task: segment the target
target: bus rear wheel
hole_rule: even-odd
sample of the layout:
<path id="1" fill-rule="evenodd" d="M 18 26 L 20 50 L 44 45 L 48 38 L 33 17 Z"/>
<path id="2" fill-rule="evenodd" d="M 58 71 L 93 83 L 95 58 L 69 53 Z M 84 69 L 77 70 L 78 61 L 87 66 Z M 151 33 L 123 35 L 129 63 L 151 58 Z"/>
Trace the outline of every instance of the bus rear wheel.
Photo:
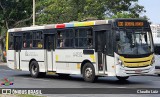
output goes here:
<path id="1" fill-rule="evenodd" d="M 85 81 L 90 82 L 95 82 L 96 81 L 98 77 L 96 76 L 95 75 L 95 71 L 94 67 L 91 63 L 87 63 L 83 66 L 82 71 L 83 77 Z"/>
<path id="2" fill-rule="evenodd" d="M 41 77 L 43 77 L 47 74 L 43 72 L 39 72 L 39 65 L 36 61 L 32 61 L 30 65 L 30 73 L 32 77 L 36 78 Z"/>
<path id="3" fill-rule="evenodd" d="M 125 77 L 121 76 L 116 76 L 120 81 L 124 81 L 128 79 L 130 77 L 128 76 L 123 76 Z"/>

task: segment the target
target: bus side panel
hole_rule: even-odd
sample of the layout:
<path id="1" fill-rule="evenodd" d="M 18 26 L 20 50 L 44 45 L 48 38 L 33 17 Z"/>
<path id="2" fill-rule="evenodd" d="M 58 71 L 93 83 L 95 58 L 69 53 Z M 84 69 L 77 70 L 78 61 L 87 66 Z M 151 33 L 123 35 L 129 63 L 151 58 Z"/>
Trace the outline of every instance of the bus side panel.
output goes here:
<path id="1" fill-rule="evenodd" d="M 69 63 L 70 68 L 71 72 L 71 74 L 81 74 L 80 69 L 81 63 Z"/>
<path id="2" fill-rule="evenodd" d="M 29 70 L 29 63 L 32 59 L 36 60 L 39 65 L 40 71 L 41 72 L 45 72 L 46 70 L 44 62 L 44 56 L 43 58 L 44 54 L 44 50 L 35 49 L 33 50 L 21 50 L 21 55 L 20 53 L 21 61 L 21 66 L 20 66 L 22 70 L 30 71 Z"/>
<path id="3" fill-rule="evenodd" d="M 107 72 L 108 76 L 115 76 L 116 75 L 115 68 L 115 58 L 110 56 L 106 56 L 107 64 Z"/>
<path id="4" fill-rule="evenodd" d="M 95 62 L 95 58 L 94 56 L 96 55 L 92 54 L 83 54 L 83 49 L 57 49 L 55 50 L 56 54 L 56 63 L 57 73 L 62 73 L 77 74 L 81 74 L 81 63 L 85 60 L 87 60 L 91 62 Z"/>
<path id="5" fill-rule="evenodd" d="M 15 55 L 15 51 L 13 50 L 8 50 L 7 53 L 7 66 L 12 69 L 15 69 L 15 58 L 14 60 L 15 56 L 14 53 Z"/>
<path id="6" fill-rule="evenodd" d="M 21 61 L 20 66 L 21 70 L 25 71 L 29 71 L 29 64 L 28 66 L 29 62 L 30 61 Z"/>
<path id="7" fill-rule="evenodd" d="M 65 63 L 56 63 L 57 68 L 56 73 L 62 73 L 71 74 L 71 71 L 69 67 L 69 64 Z"/>
<path id="8" fill-rule="evenodd" d="M 47 71 L 46 68 L 45 62 L 38 62 L 40 70 L 40 72 L 46 72 Z"/>

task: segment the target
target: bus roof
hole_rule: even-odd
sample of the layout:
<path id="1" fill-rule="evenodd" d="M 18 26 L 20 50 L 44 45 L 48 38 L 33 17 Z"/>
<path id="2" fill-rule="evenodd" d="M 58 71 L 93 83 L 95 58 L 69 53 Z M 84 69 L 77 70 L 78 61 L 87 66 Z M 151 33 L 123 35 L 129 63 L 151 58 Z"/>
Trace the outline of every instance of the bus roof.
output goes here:
<path id="1" fill-rule="evenodd" d="M 61 24 L 51 24 L 40 26 L 35 26 L 27 27 L 17 28 L 9 29 L 8 32 L 13 32 L 26 31 L 35 30 L 46 29 L 61 28 L 77 27 L 88 26 L 99 25 L 104 24 L 108 24 L 108 20 L 94 20 L 96 21 L 92 21 L 78 22 L 65 23 Z"/>
<path id="2" fill-rule="evenodd" d="M 8 32 L 13 32 L 26 31 L 37 30 L 46 29 L 61 28 L 77 27 L 90 26 L 96 25 L 109 24 L 110 22 L 114 22 L 122 20 L 126 21 L 124 20 L 130 20 L 128 21 L 133 20 L 144 21 L 148 21 L 147 20 L 135 18 L 116 18 L 118 19 L 103 20 L 97 20 L 91 21 L 77 22 L 64 23 L 60 24 L 49 24 L 41 26 L 35 26 L 27 27 L 17 28 L 9 29 Z"/>

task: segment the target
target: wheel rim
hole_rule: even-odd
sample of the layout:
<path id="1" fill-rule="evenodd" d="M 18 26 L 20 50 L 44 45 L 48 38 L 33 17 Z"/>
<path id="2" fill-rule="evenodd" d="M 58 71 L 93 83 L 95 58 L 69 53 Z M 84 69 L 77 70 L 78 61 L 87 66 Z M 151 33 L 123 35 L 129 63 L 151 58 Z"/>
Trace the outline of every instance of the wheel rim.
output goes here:
<path id="1" fill-rule="evenodd" d="M 35 75 L 36 74 L 38 69 L 37 66 L 33 65 L 32 68 L 32 74 Z"/>
<path id="2" fill-rule="evenodd" d="M 93 73 L 92 74 L 92 69 L 90 68 L 86 68 L 85 73 L 85 77 L 87 78 L 91 78 Z"/>

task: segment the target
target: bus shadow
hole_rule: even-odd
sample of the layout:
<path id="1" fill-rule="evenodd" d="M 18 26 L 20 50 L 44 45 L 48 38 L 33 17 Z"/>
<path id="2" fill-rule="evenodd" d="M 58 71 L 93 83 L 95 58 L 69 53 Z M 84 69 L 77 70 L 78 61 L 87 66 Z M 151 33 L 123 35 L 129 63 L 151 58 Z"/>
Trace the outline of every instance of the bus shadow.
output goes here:
<path id="1" fill-rule="evenodd" d="M 142 84 L 140 85 L 145 84 L 149 84 L 147 82 L 143 81 L 137 81 L 139 80 L 135 81 L 134 79 L 134 81 L 131 79 L 125 80 L 123 81 L 116 79 L 116 76 L 115 78 L 111 77 L 106 77 L 102 79 L 99 78 L 99 81 L 98 79 L 96 83 L 103 84 L 105 83 L 113 85 L 131 85 L 136 84 L 137 85 Z"/>
<path id="2" fill-rule="evenodd" d="M 71 76 L 68 76 L 64 77 L 66 76 L 61 77 L 63 76 L 59 76 L 56 74 L 54 75 L 47 75 L 43 77 L 37 78 L 35 78 L 35 79 L 41 79 L 54 80 L 62 80 L 75 81 L 82 81 L 83 82 L 84 81 L 82 77 L 76 76 L 78 77 L 73 76 L 75 77 Z M 11 77 L 20 77 L 18 78 L 23 77 L 24 78 L 28 78 L 34 79 L 34 78 L 33 78 L 32 78 L 30 74 L 17 74 Z"/>
<path id="3" fill-rule="evenodd" d="M 139 85 L 139 84 L 144 85 L 149 85 L 150 83 L 145 80 L 139 79 L 140 80 L 135 80 L 129 79 L 125 81 L 121 81 L 117 79 L 115 78 L 117 77 L 99 77 L 97 81 L 94 83 L 90 83 L 92 84 L 99 83 L 97 84 L 102 84 L 106 85 L 104 84 L 117 85 L 130 85 L 134 84 Z M 82 76 L 73 75 L 65 77 L 59 76 L 55 74 L 56 75 L 46 75 L 45 77 L 37 78 L 39 79 L 54 80 L 69 81 L 78 82 L 87 83 L 89 83 L 84 81 Z M 19 75 L 14 75 L 14 77 L 18 77 L 29 78 L 34 79 L 29 75 L 31 74 L 17 74 Z"/>

